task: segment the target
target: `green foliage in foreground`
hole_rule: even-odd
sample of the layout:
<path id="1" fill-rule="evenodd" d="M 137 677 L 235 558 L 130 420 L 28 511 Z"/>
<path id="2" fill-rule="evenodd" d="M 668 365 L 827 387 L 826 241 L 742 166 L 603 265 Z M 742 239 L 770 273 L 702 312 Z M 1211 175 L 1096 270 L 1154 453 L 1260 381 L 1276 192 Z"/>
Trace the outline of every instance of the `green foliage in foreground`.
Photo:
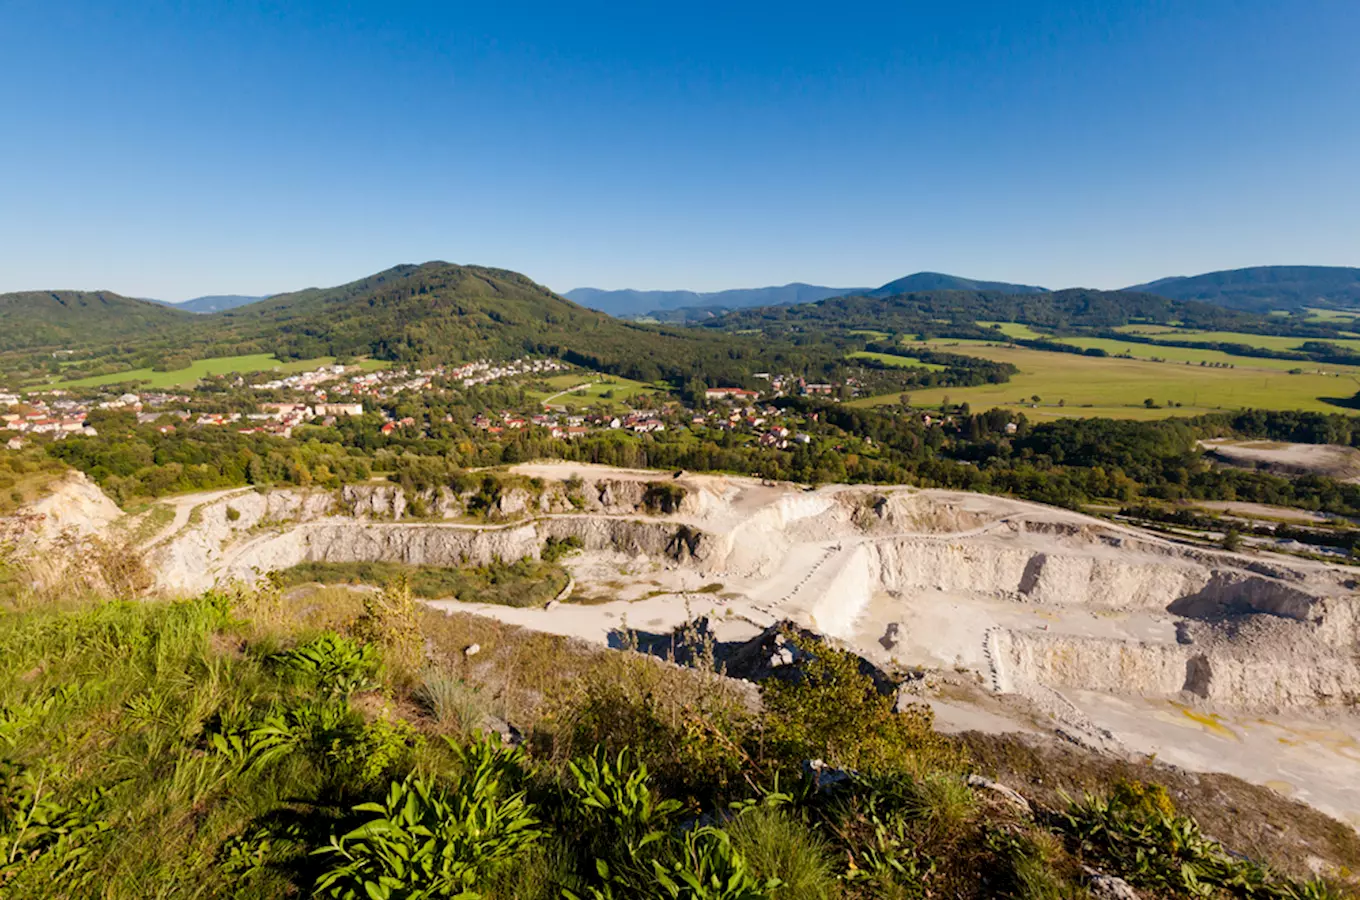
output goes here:
<path id="1" fill-rule="evenodd" d="M 1125 876 L 1167 897 L 1341 897 L 1320 883 L 1298 884 L 1223 851 L 1159 795 L 1134 787 L 1030 818 L 972 791 L 963 777 L 967 763 L 931 730 L 928 710 L 891 720 L 875 687 L 843 652 L 808 643 L 813 660 L 797 682 L 767 690 L 765 713 L 725 705 L 718 681 L 630 656 L 606 655 L 583 684 L 552 698 L 524 748 L 476 737 L 451 737 L 438 717 L 424 717 L 402 648 L 421 620 L 398 588 L 383 607 L 305 619 L 273 595 L 209 595 L 176 603 L 102 603 L 74 608 L 0 612 L 0 894 L 18 897 L 214 897 L 461 898 L 465 900 L 816 900 L 820 898 L 1081 897 L 1083 865 Z M 805 754 L 815 749 L 830 766 L 856 766 L 819 786 L 799 774 Z M 861 732 L 828 714 L 835 707 L 867 720 Z"/>

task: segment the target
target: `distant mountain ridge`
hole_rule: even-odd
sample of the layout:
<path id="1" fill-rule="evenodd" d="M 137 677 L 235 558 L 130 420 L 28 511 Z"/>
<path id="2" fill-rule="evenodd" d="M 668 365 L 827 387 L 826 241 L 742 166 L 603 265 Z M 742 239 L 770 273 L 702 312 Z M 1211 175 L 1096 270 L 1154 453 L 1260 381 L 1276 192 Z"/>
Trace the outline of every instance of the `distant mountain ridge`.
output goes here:
<path id="1" fill-rule="evenodd" d="M 737 309 L 813 303 L 834 297 L 849 296 L 887 297 L 905 293 L 947 290 L 989 291 L 1006 294 L 1046 293 L 1048 289 L 1038 286 L 975 280 L 936 272 L 919 272 L 896 280 L 877 288 L 860 287 L 838 288 L 796 282 L 780 286 L 707 292 L 676 290 L 669 291 L 609 290 L 578 288 L 567 291 L 563 296 L 581 305 L 620 317 L 675 313 L 679 315 L 660 315 L 662 319 L 693 320 Z"/>
<path id="2" fill-rule="evenodd" d="M 985 291 L 1009 295 L 1021 295 L 1049 293 L 1048 289 L 1044 287 L 1003 282 L 981 281 L 936 272 L 919 272 L 890 282 L 876 289 L 862 292 L 864 296 L 883 298 L 912 293 L 955 290 L 964 291 Z"/>
<path id="3" fill-rule="evenodd" d="M 173 302 L 147 298 L 149 302 L 189 312 L 205 314 L 219 312 L 240 307 L 269 299 L 270 295 L 255 296 L 239 295 L 207 295 L 180 302 Z"/>
<path id="4" fill-rule="evenodd" d="M 563 296 L 576 303 L 617 317 L 640 316 L 661 311 L 695 308 L 717 308 L 728 309 L 808 303 L 864 289 L 828 287 L 795 282 L 786 285 L 746 289 L 735 289 L 713 292 L 698 292 L 683 290 L 606 290 L 586 287 L 569 290 Z"/>
<path id="5" fill-rule="evenodd" d="M 1176 300 L 1197 300 L 1237 309 L 1261 312 L 1277 309 L 1294 310 L 1310 306 L 1330 306 L 1344 308 L 1360 308 L 1360 268 L 1311 266 L 1263 266 L 1212 272 L 1194 276 L 1171 277 L 1129 287 L 1125 291 L 1150 293 Z"/>

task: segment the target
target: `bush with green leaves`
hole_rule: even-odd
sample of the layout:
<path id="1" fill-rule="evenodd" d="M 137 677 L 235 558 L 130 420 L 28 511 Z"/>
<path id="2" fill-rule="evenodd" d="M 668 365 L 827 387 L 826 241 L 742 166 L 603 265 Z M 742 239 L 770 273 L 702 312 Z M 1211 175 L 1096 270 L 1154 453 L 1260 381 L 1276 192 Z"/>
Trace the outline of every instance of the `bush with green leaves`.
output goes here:
<path id="1" fill-rule="evenodd" d="M 933 714 L 927 705 L 913 705 L 900 712 L 894 709 L 894 699 L 879 692 L 872 678 L 860 671 L 859 657 L 822 642 L 806 640 L 795 635 L 788 638 L 805 654 L 797 677 L 789 680 L 772 679 L 762 683 L 762 696 L 767 712 L 766 737 L 774 752 L 790 767 L 809 759 L 820 759 L 836 767 L 872 771 L 914 772 L 932 770 L 957 770 L 963 766 L 958 751 L 933 729 Z"/>
<path id="2" fill-rule="evenodd" d="M 452 785 L 445 786 L 418 776 L 391 784 L 384 802 L 356 805 L 355 812 L 373 814 L 373 819 L 345 834 L 332 837 L 330 843 L 316 852 L 333 863 L 316 881 L 317 894 L 347 900 L 423 900 L 427 898 L 457 898 L 478 900 L 478 885 L 511 867 L 544 837 L 540 821 L 519 782 L 524 762 L 521 752 L 485 743 L 474 745 L 462 753 L 462 773 Z"/>
<path id="3" fill-rule="evenodd" d="M 377 648 L 333 633 L 326 633 L 302 645 L 275 655 L 272 659 L 278 670 L 310 685 L 333 697 L 345 698 L 356 692 L 371 689 L 377 685 L 375 678 L 381 660 Z"/>

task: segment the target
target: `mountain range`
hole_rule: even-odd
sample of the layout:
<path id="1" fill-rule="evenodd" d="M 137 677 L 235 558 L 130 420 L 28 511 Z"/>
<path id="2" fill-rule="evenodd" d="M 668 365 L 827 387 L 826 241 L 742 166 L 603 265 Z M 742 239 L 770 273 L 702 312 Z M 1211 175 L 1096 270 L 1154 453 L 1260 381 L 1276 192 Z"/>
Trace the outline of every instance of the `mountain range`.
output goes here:
<path id="1" fill-rule="evenodd" d="M 271 295 L 258 296 L 236 295 L 207 295 L 176 303 L 157 300 L 151 301 L 177 309 L 197 313 L 215 313 L 255 303 L 267 299 Z"/>
<path id="2" fill-rule="evenodd" d="M 723 368 L 716 360 L 744 358 L 739 340 L 718 348 L 692 329 L 639 326 L 577 304 L 515 272 L 432 261 L 422 265 L 401 265 L 345 285 L 310 289 L 258 299 L 235 296 L 200 298 L 200 303 L 171 305 L 130 298 L 108 291 L 34 291 L 0 294 L 0 351 L 123 347 L 125 352 L 205 356 L 268 351 L 296 359 L 353 353 L 403 361 L 470 359 L 503 353 L 551 352 L 591 366 L 647 380 Z M 1103 305 L 1140 305 L 1139 294 L 1256 312 L 1319 305 L 1360 310 L 1360 269 L 1325 267 L 1264 267 L 1158 281 L 1121 292 L 1097 292 Z M 759 303 L 771 311 L 855 298 L 854 315 L 868 323 L 875 301 L 911 299 L 914 303 L 944 310 L 950 303 L 977 306 L 964 295 L 986 294 L 995 319 L 1006 309 L 1038 311 L 1052 293 L 1036 286 L 978 281 L 934 273 L 918 273 L 873 289 L 841 289 L 797 284 L 774 288 L 700 294 L 688 292 L 599 292 L 579 299 L 605 304 L 598 294 L 630 294 L 634 309 L 666 294 L 672 302 L 720 297 L 730 302 Z M 206 309 L 248 299 L 255 301 L 211 312 Z"/>
<path id="3" fill-rule="evenodd" d="M 806 284 L 797 282 L 779 286 L 706 292 L 679 290 L 604 290 L 586 287 L 569 290 L 563 296 L 581 305 L 619 317 L 652 317 L 672 321 L 688 321 L 705 318 L 717 313 L 743 308 L 811 303 L 838 296 L 890 296 L 904 293 L 938 290 L 985 290 L 1011 294 L 1043 293 L 1046 289 L 1033 286 L 975 280 L 933 272 L 921 272 L 899 279 L 877 288 L 858 287 L 840 288 Z"/>
<path id="4" fill-rule="evenodd" d="M 1311 306 L 1325 306 L 1339 308 L 1360 308 L 1360 268 L 1307 266 L 1264 266 L 1214 272 L 1188 277 L 1172 277 L 1129 287 L 1124 290 L 1150 293 L 1176 300 L 1196 300 L 1248 311 L 1295 310 Z"/>

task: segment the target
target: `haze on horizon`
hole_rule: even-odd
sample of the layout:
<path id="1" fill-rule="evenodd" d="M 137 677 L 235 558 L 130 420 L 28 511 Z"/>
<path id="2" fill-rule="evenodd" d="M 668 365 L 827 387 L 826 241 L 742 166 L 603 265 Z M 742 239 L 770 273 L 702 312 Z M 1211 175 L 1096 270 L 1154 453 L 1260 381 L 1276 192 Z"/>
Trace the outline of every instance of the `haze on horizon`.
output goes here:
<path id="1" fill-rule="evenodd" d="M 516 269 L 561 292 L 574 287 L 712 290 L 782 284 L 871 285 L 923 270 L 1034 284 L 1113 288 L 1173 275 L 1267 264 L 1360 265 L 1360 180 L 1353 171 L 1360 123 L 1351 113 L 1360 90 L 1360 6 L 1343 2 L 984 2 L 947 10 L 884 3 L 829 17 L 819 4 L 690 4 L 664 11 L 602 4 L 487 6 L 359 1 L 342 10 L 319 0 L 212 12 L 159 2 L 122 7 L 82 0 L 58 5 L 19 0 L 0 8 L 0 110 L 9 138 L 0 143 L 0 291 L 51 288 L 103 289 L 175 301 L 205 294 L 262 294 L 344 282 L 401 263 L 441 259 Z"/>

